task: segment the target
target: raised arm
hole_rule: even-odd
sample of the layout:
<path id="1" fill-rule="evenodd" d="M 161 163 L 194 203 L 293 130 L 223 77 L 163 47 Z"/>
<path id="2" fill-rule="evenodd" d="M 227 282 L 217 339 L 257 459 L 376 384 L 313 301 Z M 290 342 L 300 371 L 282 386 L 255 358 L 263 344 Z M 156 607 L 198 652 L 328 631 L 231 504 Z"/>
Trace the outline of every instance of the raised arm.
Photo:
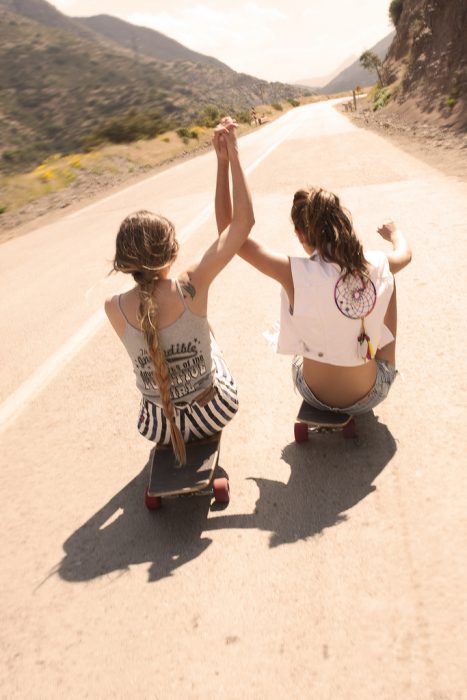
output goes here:
<path id="1" fill-rule="evenodd" d="M 220 126 L 215 129 L 213 141 L 217 157 L 217 172 L 215 202 L 215 210 L 217 226 L 219 234 L 229 225 L 232 219 L 232 209 L 229 185 L 229 175 L 228 171 L 229 161 L 229 156 L 222 126 L 228 124 L 228 120 L 223 120 Z M 238 252 L 240 256 L 261 272 L 275 279 L 285 286 L 289 287 L 290 271 L 289 257 L 274 252 L 249 236 Z"/>
<path id="2" fill-rule="evenodd" d="M 232 205 L 230 192 L 229 169 L 229 156 L 227 148 L 227 144 L 224 136 L 225 132 L 225 128 L 222 123 L 214 129 L 213 142 L 217 158 L 217 171 L 215 197 L 215 211 L 218 234 L 222 233 L 232 222 Z"/>
<path id="3" fill-rule="evenodd" d="M 383 238 L 391 243 L 393 247 L 393 251 L 388 254 L 388 258 L 390 270 L 394 274 L 400 271 L 410 263 L 412 256 L 412 251 L 403 233 L 393 221 L 388 221 L 376 229 Z"/>
<path id="4" fill-rule="evenodd" d="M 226 224 L 227 228 L 220 231 L 219 237 L 206 251 L 199 262 L 191 266 L 187 271 L 194 284 L 195 280 L 198 285 L 207 288 L 211 282 L 235 255 L 247 238 L 254 224 L 254 216 L 250 193 L 240 160 L 235 130 L 237 126 L 231 119 L 227 127 L 220 125 L 219 129 L 225 142 L 232 178 L 232 188 L 233 200 L 232 213 L 221 216 L 221 222 L 218 218 L 218 227 Z M 218 174 L 218 181 L 228 188 L 225 179 L 225 167 Z M 216 198 L 218 190 L 216 185 Z"/>

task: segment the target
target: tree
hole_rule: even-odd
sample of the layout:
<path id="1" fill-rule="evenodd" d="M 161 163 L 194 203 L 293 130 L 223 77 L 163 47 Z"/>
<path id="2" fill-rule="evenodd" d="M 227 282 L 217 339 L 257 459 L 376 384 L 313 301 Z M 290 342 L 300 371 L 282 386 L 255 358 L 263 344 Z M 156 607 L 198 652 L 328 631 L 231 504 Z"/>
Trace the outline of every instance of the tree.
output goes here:
<path id="1" fill-rule="evenodd" d="M 397 27 L 402 11 L 403 7 L 403 0 L 391 0 L 389 8 L 389 16 L 394 26 Z"/>
<path id="2" fill-rule="evenodd" d="M 382 72 L 383 64 L 378 55 L 371 51 L 367 50 L 360 55 L 359 61 L 362 66 L 365 70 L 372 71 L 376 71 L 380 84 L 384 87 L 384 81 L 382 76 Z"/>

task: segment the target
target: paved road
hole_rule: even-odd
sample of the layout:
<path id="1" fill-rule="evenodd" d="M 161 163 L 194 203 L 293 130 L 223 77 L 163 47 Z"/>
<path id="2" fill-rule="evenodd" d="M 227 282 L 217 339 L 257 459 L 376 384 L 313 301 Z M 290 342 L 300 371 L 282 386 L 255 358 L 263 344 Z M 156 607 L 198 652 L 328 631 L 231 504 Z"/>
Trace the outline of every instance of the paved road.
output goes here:
<path id="1" fill-rule="evenodd" d="M 398 278 L 400 376 L 387 402 L 372 416 L 359 419 L 359 446 L 328 435 L 304 446 L 293 442 L 293 421 L 299 402 L 290 385 L 290 359 L 274 355 L 261 334 L 278 319 L 278 288 L 238 259 L 214 282 L 210 317 L 240 389 L 241 411 L 223 436 L 221 463 L 231 478 L 232 500 L 227 510 L 209 510 L 203 499 L 169 503 L 161 513 L 147 513 L 142 502 L 150 448 L 135 430 L 138 399 L 127 355 L 101 317 L 102 298 L 125 283 L 119 276 L 107 277 L 117 225 L 127 212 L 142 207 L 158 210 L 173 219 L 183 240 L 180 267 L 216 235 L 211 208 L 216 163 L 211 153 L 182 164 L 52 224 L 0 246 L 0 406 L 2 542 L 0 647 L 3 665 L 0 693 L 3 698 L 262 698 L 457 700 L 466 697 L 466 535 L 465 334 L 467 185 L 422 164 L 374 134 L 357 129 L 326 103 L 296 109 L 240 142 L 254 197 L 258 237 L 291 254 L 298 252 L 288 217 L 292 194 L 299 186 L 318 183 L 341 193 L 367 246 L 384 247 L 374 230 L 384 217 L 394 216 L 413 243 L 414 261 Z"/>

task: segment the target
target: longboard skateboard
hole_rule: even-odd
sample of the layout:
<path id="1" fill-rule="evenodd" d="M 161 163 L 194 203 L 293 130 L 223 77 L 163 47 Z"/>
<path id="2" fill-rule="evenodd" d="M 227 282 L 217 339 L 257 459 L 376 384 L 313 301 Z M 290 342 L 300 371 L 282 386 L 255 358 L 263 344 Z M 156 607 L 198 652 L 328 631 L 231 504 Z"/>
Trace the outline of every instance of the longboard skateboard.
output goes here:
<path id="1" fill-rule="evenodd" d="M 322 410 L 318 409 L 303 401 L 296 419 L 294 430 L 294 434 L 296 442 L 304 442 L 308 440 L 310 434 L 317 433 L 342 431 L 344 438 L 355 438 L 355 423 L 353 417 L 349 414 L 342 412 Z"/>
<path id="2" fill-rule="evenodd" d="M 161 507 L 163 498 L 170 498 L 182 496 L 207 495 L 214 496 L 216 503 L 229 503 L 229 485 L 228 478 L 224 477 L 214 478 L 215 472 L 218 462 L 221 432 L 209 438 L 188 442 L 186 446 L 187 463 L 181 467 L 177 466 L 177 461 L 171 446 L 156 446 L 151 460 L 149 482 L 145 494 L 145 504 L 148 509 L 155 510 Z"/>

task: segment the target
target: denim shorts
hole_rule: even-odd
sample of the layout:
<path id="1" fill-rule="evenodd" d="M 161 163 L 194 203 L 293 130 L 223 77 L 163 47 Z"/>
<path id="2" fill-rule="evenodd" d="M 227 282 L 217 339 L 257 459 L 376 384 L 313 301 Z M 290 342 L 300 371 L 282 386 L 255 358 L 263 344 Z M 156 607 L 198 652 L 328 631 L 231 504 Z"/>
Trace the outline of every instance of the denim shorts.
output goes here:
<path id="1" fill-rule="evenodd" d="M 385 400 L 397 374 L 397 370 L 393 365 L 386 361 L 376 359 L 377 374 L 375 384 L 366 396 L 351 405 L 347 407 L 332 407 L 320 401 L 313 393 L 305 381 L 303 374 L 303 359 L 300 355 L 294 358 L 292 366 L 292 374 L 294 385 L 304 400 L 311 405 L 319 409 L 340 412 L 345 412 L 354 415 L 365 413 L 370 411 L 380 403 Z"/>

